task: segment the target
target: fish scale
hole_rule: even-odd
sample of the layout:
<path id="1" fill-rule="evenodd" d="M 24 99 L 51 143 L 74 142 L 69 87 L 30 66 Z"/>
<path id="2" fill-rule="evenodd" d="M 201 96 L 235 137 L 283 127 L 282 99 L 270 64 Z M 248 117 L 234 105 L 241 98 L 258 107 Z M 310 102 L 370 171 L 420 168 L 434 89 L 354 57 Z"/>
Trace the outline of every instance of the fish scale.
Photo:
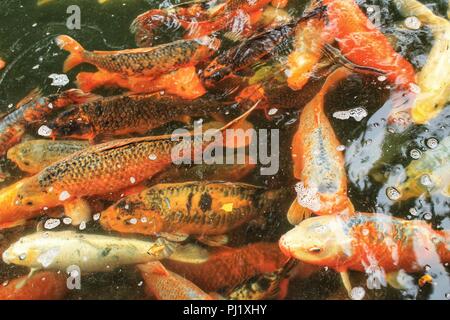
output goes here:
<path id="1" fill-rule="evenodd" d="M 223 234 L 264 213 L 275 203 L 273 194 L 278 194 L 278 190 L 266 192 L 263 188 L 241 183 L 211 182 L 205 181 L 203 182 L 193 182 L 169 184 L 159 184 L 148 189 L 139 194 L 128 196 L 104 211 L 101 216 L 101 223 L 105 228 L 122 232 L 146 234 L 150 235 L 161 232 L 172 233 L 182 233 L 198 235 L 216 235 Z M 131 218 L 136 218 L 138 223 L 128 224 Z M 229 195 L 224 195 L 227 190 Z"/>

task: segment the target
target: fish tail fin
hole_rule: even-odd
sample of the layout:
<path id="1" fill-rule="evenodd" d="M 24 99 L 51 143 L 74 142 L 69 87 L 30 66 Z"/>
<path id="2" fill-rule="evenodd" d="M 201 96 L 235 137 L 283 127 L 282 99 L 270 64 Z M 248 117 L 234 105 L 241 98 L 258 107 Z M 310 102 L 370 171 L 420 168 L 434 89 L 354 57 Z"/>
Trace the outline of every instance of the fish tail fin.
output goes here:
<path id="1" fill-rule="evenodd" d="M 96 75 L 96 73 L 88 72 L 81 72 L 77 75 L 76 79 L 76 83 L 79 88 L 84 92 L 89 92 L 93 90 L 98 87 L 98 81 Z"/>
<path id="2" fill-rule="evenodd" d="M 84 54 L 85 50 L 77 41 L 70 37 L 66 35 L 61 35 L 56 38 L 56 43 L 60 48 L 69 52 L 70 54 L 64 63 L 63 72 L 67 72 L 69 71 L 78 65 L 84 62 Z"/>
<path id="3" fill-rule="evenodd" d="M 341 67 L 335 70 L 330 74 L 328 76 L 320 91 L 320 95 L 324 95 L 332 88 L 343 79 L 347 77 L 352 73 L 351 71 L 344 67 Z"/>
<path id="4" fill-rule="evenodd" d="M 310 209 L 303 207 L 298 203 L 297 199 L 295 199 L 289 209 L 287 214 L 287 218 L 289 222 L 293 225 L 297 225 L 304 220 L 310 217 L 312 213 Z"/>

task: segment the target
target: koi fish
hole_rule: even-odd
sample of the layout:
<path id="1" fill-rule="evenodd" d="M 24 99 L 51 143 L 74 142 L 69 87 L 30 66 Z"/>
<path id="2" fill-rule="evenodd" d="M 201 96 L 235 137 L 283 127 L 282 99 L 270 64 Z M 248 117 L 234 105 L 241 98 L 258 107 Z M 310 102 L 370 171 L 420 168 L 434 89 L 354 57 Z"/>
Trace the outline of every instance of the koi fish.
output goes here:
<path id="1" fill-rule="evenodd" d="M 61 140 L 57 141 L 45 140 L 31 140 L 29 141 L 23 142 L 15 146 L 8 150 L 7 155 L 8 159 L 12 161 L 23 171 L 28 173 L 35 174 L 39 172 L 46 167 L 70 155 L 87 148 L 90 144 L 88 142 L 78 141 L 67 141 Z"/>
<path id="2" fill-rule="evenodd" d="M 177 245 L 161 239 L 154 241 L 149 241 L 91 234 L 82 234 L 71 231 L 60 231 L 58 232 L 38 232 L 21 238 L 4 251 L 2 256 L 5 263 L 27 267 L 33 270 L 65 270 L 72 265 L 78 265 L 83 272 L 104 272 L 111 271 L 121 266 L 139 264 L 167 258 L 176 250 Z"/>
<path id="3" fill-rule="evenodd" d="M 66 138 L 87 139 L 91 140 L 100 135 L 113 136 L 134 133 L 138 133 L 143 134 L 150 130 L 161 126 L 172 121 L 185 120 L 187 116 L 207 116 L 220 111 L 221 107 L 219 104 L 203 99 L 198 99 L 194 101 L 189 101 L 167 96 L 161 96 L 153 94 L 138 94 L 134 95 L 125 95 L 108 97 L 94 102 L 72 107 L 59 114 L 54 121 L 48 125 L 52 130 L 52 138 Z"/>
<path id="4" fill-rule="evenodd" d="M 254 161 L 250 161 L 250 157 L 246 156 L 244 164 L 213 164 L 205 165 L 183 166 L 175 166 L 163 172 L 152 179 L 152 183 L 177 182 L 200 180 L 221 181 L 237 182 L 250 174 L 255 169 L 256 165 Z"/>
<path id="5" fill-rule="evenodd" d="M 269 58 L 276 48 L 292 34 L 294 29 L 294 24 L 290 23 L 277 27 L 273 28 L 249 39 L 237 46 L 225 51 L 218 56 L 206 67 L 201 76 L 203 81 L 207 87 L 211 87 L 227 77 L 233 76 L 237 72 L 244 69 L 264 59 Z"/>
<path id="6" fill-rule="evenodd" d="M 191 140 L 191 134 L 172 135 L 123 139 L 96 145 L 71 155 L 45 168 L 35 175 L 21 180 L 1 190 L 0 195 L 0 224 L 2 228 L 11 227 L 21 223 L 25 220 L 39 215 L 41 210 L 69 204 L 85 196 L 92 196 L 112 193 L 137 185 L 169 167 L 176 160 L 195 156 L 196 152 L 201 152 L 211 144 L 200 144 L 199 150 Z M 239 126 L 257 105 L 215 132 L 222 133 L 228 128 L 234 126 Z M 187 154 L 177 154 L 175 150 L 183 149 L 184 146 L 194 151 Z"/>
<path id="7" fill-rule="evenodd" d="M 190 281 L 173 272 L 168 270 L 159 262 L 148 262 L 150 263 L 142 264 L 137 266 L 144 281 L 147 292 L 158 300 L 212 300 L 211 296 L 207 294 Z"/>
<path id="8" fill-rule="evenodd" d="M 345 169 L 345 161 L 342 153 L 338 150 L 339 142 L 327 117 L 324 112 L 324 102 L 326 93 L 341 80 L 351 73 L 344 68 L 339 68 L 330 75 L 316 97 L 307 104 L 301 113 L 300 124 L 294 136 L 292 144 L 292 157 L 294 165 L 293 172 L 295 178 L 301 181 L 296 187 L 299 196 L 293 203 L 288 213 L 288 219 L 292 224 L 296 224 L 309 215 L 310 210 L 317 214 L 332 214 L 347 210 L 353 212 L 353 206 L 347 195 L 347 181 Z"/>
<path id="9" fill-rule="evenodd" d="M 224 241 L 220 236 L 263 214 L 273 205 L 276 198 L 277 191 L 267 191 L 263 188 L 242 183 L 215 182 L 204 181 L 200 182 L 190 182 L 155 185 L 138 194 L 128 196 L 101 213 L 100 223 L 105 229 L 117 231 L 123 233 L 136 233 L 148 235 L 160 235 L 174 241 L 183 241 L 190 235 L 196 235 L 204 242 L 214 245 L 215 241 Z"/>
<path id="10" fill-rule="evenodd" d="M 101 86 L 125 88 L 134 93 L 150 93 L 163 91 L 164 93 L 178 96 L 184 99 L 192 100 L 201 97 L 207 92 L 200 79 L 194 66 L 189 67 L 184 67 L 154 79 L 143 76 L 136 76 L 124 77 L 120 74 L 107 72 L 102 70 L 94 73 L 88 72 L 81 72 L 77 75 L 76 80 L 78 87 L 84 91 L 91 91 Z"/>
<path id="11" fill-rule="evenodd" d="M 48 115 L 52 113 L 54 109 L 59 109 L 72 104 L 76 104 L 95 100 L 99 97 L 92 94 L 88 94 L 76 89 L 72 89 L 59 94 L 55 94 L 44 97 L 36 88 L 17 104 L 17 109 L 6 115 L 0 121 L 0 155 L 6 154 L 7 150 L 20 141 L 26 130 L 26 126 L 44 119 Z"/>
<path id="12" fill-rule="evenodd" d="M 386 37 L 376 28 L 360 9 L 354 0 L 324 0 L 323 3 L 327 8 L 326 12 L 329 20 L 325 31 L 329 39 L 335 39 L 338 43 L 340 49 L 344 56 L 357 65 L 369 67 L 379 70 L 385 73 L 388 80 L 401 87 L 408 89 L 411 84 L 415 84 L 415 71 L 411 64 L 393 49 Z"/>
<path id="13" fill-rule="evenodd" d="M 309 264 L 331 267 L 337 271 L 345 274 L 348 270 L 353 270 L 370 273 L 381 269 L 386 273 L 395 272 L 402 269 L 406 272 L 419 272 L 429 263 L 448 263 L 450 259 L 450 233 L 446 231 L 440 231 L 434 230 L 423 221 L 405 220 L 382 214 L 356 213 L 352 215 L 343 214 L 315 217 L 305 220 L 293 229 L 282 236 L 279 242 L 281 250 L 288 256 L 293 257 Z M 343 282 L 348 291 L 352 290 L 348 278 Z"/>
<path id="14" fill-rule="evenodd" d="M 192 6 L 186 7 L 175 6 L 164 9 L 152 9 L 138 16 L 132 23 L 129 30 L 135 35 L 136 42 L 138 46 L 151 46 L 153 43 L 156 29 L 164 25 L 170 28 L 177 28 L 181 27 L 186 30 L 185 38 L 190 39 L 205 36 L 224 29 L 232 29 L 239 25 L 239 28 L 247 29 L 257 22 L 261 16 L 261 11 L 271 0 L 258 0 L 254 1 L 240 0 L 228 0 L 206 10 L 202 4 L 194 3 Z M 239 23 L 236 23 L 237 19 L 239 19 Z"/>
<path id="15" fill-rule="evenodd" d="M 1 70 L 6 66 L 6 62 L 2 59 L 0 57 L 0 70 Z"/>
<path id="16" fill-rule="evenodd" d="M 280 250 L 275 243 L 260 242 L 247 245 L 239 248 L 219 247 L 212 247 L 208 249 L 209 255 L 207 260 L 199 263 L 187 262 L 182 262 L 180 258 L 176 261 L 172 260 L 164 260 L 163 263 L 169 270 L 181 275 L 194 283 L 200 288 L 206 292 L 215 292 L 225 288 L 234 287 L 242 283 L 246 280 L 258 275 L 275 271 L 285 265 L 288 259 Z"/>
<path id="17" fill-rule="evenodd" d="M 62 274 L 54 272 L 40 272 L 30 277 L 26 276 L 23 276 L 7 282 L 0 286 L 0 300 L 60 300 L 64 298 L 68 292 L 68 289 L 66 283 L 66 277 Z"/>
<path id="18" fill-rule="evenodd" d="M 71 52 L 64 64 L 64 73 L 78 65 L 85 62 L 94 65 L 101 70 L 120 74 L 124 76 L 144 76 L 150 78 L 155 78 L 161 75 L 177 69 L 191 65 L 195 65 L 208 59 L 220 45 L 220 40 L 213 38 L 208 38 L 189 40 L 180 40 L 150 48 L 133 49 L 118 51 L 87 51 L 78 43 L 73 39 L 65 35 L 61 35 L 56 38 L 57 45 L 62 49 Z"/>
<path id="19" fill-rule="evenodd" d="M 440 192 L 449 197 L 450 197 L 450 165 L 449 161 L 450 155 L 450 137 L 444 137 L 435 149 L 430 149 L 423 153 L 420 159 L 414 160 L 406 167 L 406 180 L 395 188 L 400 192 L 401 196 L 398 200 L 405 200 L 425 194 L 434 194 Z"/>
<path id="20" fill-rule="evenodd" d="M 411 107 L 411 115 L 414 122 L 418 124 L 423 124 L 434 118 L 444 107 L 449 100 L 450 94 L 450 73 L 448 60 L 450 62 L 450 23 L 445 19 L 435 15 L 430 9 L 418 1 L 414 0 L 394 0 L 396 6 L 404 17 L 415 16 L 424 24 L 431 28 L 434 39 L 434 43 L 432 48 L 428 55 L 427 61 L 420 72 L 418 74 L 417 81 L 420 91 L 417 95 L 413 105 Z"/>
<path id="21" fill-rule="evenodd" d="M 294 259 L 290 259 L 285 265 L 276 271 L 259 275 L 252 278 L 237 286 L 225 294 L 225 298 L 231 300 L 272 300 L 274 299 L 281 300 L 285 298 L 287 294 L 289 279 L 288 279 L 290 271 L 297 265 L 297 261 Z"/>

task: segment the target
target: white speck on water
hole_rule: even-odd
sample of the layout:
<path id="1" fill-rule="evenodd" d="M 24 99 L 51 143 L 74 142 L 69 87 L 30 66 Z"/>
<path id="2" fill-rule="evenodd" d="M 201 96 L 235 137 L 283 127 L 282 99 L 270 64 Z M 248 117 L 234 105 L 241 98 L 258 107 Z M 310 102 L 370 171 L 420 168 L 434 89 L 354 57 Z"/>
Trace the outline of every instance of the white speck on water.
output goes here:
<path id="1" fill-rule="evenodd" d="M 46 211 L 50 208 L 47 207 L 44 207 L 43 210 Z"/>
<path id="2" fill-rule="evenodd" d="M 431 266 L 429 265 L 425 265 L 424 269 L 426 270 L 424 271 L 430 271 L 431 270 Z"/>
<path id="3" fill-rule="evenodd" d="M 271 108 L 268 112 L 268 115 L 273 116 L 271 115 L 275 115 L 278 111 L 279 110 L 275 108 Z"/>
<path id="4" fill-rule="evenodd" d="M 65 217 L 64 219 L 63 217 L 63 222 L 64 224 L 69 225 L 72 223 L 72 219 L 69 217 Z"/>
<path id="5" fill-rule="evenodd" d="M 53 86 L 62 87 L 68 84 L 70 81 L 66 74 L 52 74 L 48 77 L 52 79 L 52 81 L 51 85 Z"/>
<path id="6" fill-rule="evenodd" d="M 333 117 L 340 120 L 346 120 L 352 118 L 359 122 L 363 119 L 368 115 L 367 111 L 363 108 L 362 107 L 358 107 L 356 108 L 344 111 L 338 111 L 333 113 Z"/>
<path id="7" fill-rule="evenodd" d="M 135 177 L 130 177 L 130 181 L 133 185 L 134 183 L 135 185 L 136 181 Z"/>
<path id="8" fill-rule="evenodd" d="M 350 295 L 352 300 L 362 300 L 364 298 L 365 294 L 365 289 L 362 287 L 354 287 L 351 291 Z"/>
<path id="9" fill-rule="evenodd" d="M 401 198 L 401 194 L 396 188 L 392 187 L 388 187 L 386 190 L 386 194 L 389 199 L 393 201 L 399 200 Z"/>
<path id="10" fill-rule="evenodd" d="M 420 177 L 420 182 L 423 186 L 427 187 L 431 187 L 433 184 L 433 182 L 431 178 L 428 174 L 425 174 Z"/>
<path id="11" fill-rule="evenodd" d="M 7 280 L 3 282 L 2 285 L 4 287 L 6 287 L 9 283 L 9 281 Z"/>
<path id="12" fill-rule="evenodd" d="M 127 204 L 123 207 L 127 210 L 129 210 L 129 208 L 130 208 L 128 204 Z"/>
<path id="13" fill-rule="evenodd" d="M 40 66 L 39 64 L 36 65 L 32 67 L 33 70 L 37 70 Z"/>
<path id="14" fill-rule="evenodd" d="M 137 223 L 137 219 L 135 218 L 133 218 L 129 220 L 129 223 L 134 225 L 135 224 Z"/>
<path id="15" fill-rule="evenodd" d="M 98 221 L 100 218 L 101 214 L 99 213 L 97 213 L 93 215 L 93 219 L 94 221 Z"/>
<path id="16" fill-rule="evenodd" d="M 369 230 L 365 228 L 362 230 L 362 234 L 365 236 L 367 236 L 369 234 Z"/>
<path id="17" fill-rule="evenodd" d="M 148 158 L 153 161 L 157 159 L 157 156 L 154 154 L 150 154 Z"/>
<path id="18" fill-rule="evenodd" d="M 343 145 L 340 145 L 336 147 L 336 150 L 339 151 L 343 151 L 347 148 Z"/>
<path id="19" fill-rule="evenodd" d="M 82 221 L 79 226 L 79 229 L 82 230 L 86 229 L 86 222 L 84 221 Z"/>
<path id="20" fill-rule="evenodd" d="M 53 109 L 53 104 L 51 103 L 49 103 L 48 106 L 49 109 Z"/>
<path id="21" fill-rule="evenodd" d="M 42 125 L 38 130 L 38 135 L 46 137 L 49 137 L 52 133 L 52 129 L 51 129 L 45 125 Z"/>
<path id="22" fill-rule="evenodd" d="M 148 221 L 146 217 L 143 217 L 140 219 L 142 223 L 146 223 Z"/>
<path id="23" fill-rule="evenodd" d="M 377 80 L 378 78 L 378 81 L 382 82 L 386 80 L 388 78 L 386 76 L 382 75 L 380 76 L 378 76 Z"/>
<path id="24" fill-rule="evenodd" d="M 414 30 L 418 30 L 421 26 L 421 22 L 418 18 L 414 16 L 409 16 L 411 17 L 407 17 L 404 22 L 405 22 L 405 26 L 409 29 Z"/>
<path id="25" fill-rule="evenodd" d="M 143 285 L 143 281 L 140 281 L 138 284 L 139 288 L 140 287 Z"/>
<path id="26" fill-rule="evenodd" d="M 60 193 L 59 198 L 60 201 L 64 201 L 70 198 L 71 196 L 69 192 L 68 191 L 64 191 Z"/>
<path id="27" fill-rule="evenodd" d="M 409 211 L 412 216 L 418 216 L 419 214 L 416 208 L 411 208 Z"/>
<path id="28" fill-rule="evenodd" d="M 410 87 L 411 92 L 416 93 L 414 94 L 419 94 L 421 91 L 420 87 L 416 84 L 412 83 L 411 82 Z"/>
<path id="29" fill-rule="evenodd" d="M 32 26 L 33 27 L 35 27 L 39 24 L 36 23 L 35 22 Z"/>
<path id="30" fill-rule="evenodd" d="M 438 146 L 439 142 L 437 139 L 432 137 L 432 138 L 427 139 L 426 142 L 427 147 L 431 149 L 435 149 Z"/>
<path id="31" fill-rule="evenodd" d="M 9 104 L 8 107 L 9 109 L 13 107 L 14 105 L 13 104 Z"/>
<path id="32" fill-rule="evenodd" d="M 47 219 L 44 224 L 44 228 L 50 230 L 55 228 L 60 225 L 61 221 L 58 219 Z"/>
<path id="33" fill-rule="evenodd" d="M 51 264 L 56 257 L 58 256 L 59 252 L 60 249 L 57 247 L 55 247 L 41 254 L 37 259 L 38 262 L 45 268 L 46 268 L 51 265 Z"/>
<path id="34" fill-rule="evenodd" d="M 420 150 L 416 149 L 412 149 L 410 152 L 410 157 L 415 160 L 419 159 L 420 158 L 422 153 L 421 152 Z"/>
<path id="35" fill-rule="evenodd" d="M 320 202 L 318 194 L 318 190 L 317 187 L 309 188 L 304 186 L 303 182 L 300 182 L 295 185 L 295 190 L 297 194 L 297 200 L 300 205 L 313 211 L 319 211 L 320 209 Z"/>
<path id="36" fill-rule="evenodd" d="M 429 221 L 431 220 L 433 216 L 431 212 L 428 212 L 424 214 L 424 219 L 428 221 Z"/>

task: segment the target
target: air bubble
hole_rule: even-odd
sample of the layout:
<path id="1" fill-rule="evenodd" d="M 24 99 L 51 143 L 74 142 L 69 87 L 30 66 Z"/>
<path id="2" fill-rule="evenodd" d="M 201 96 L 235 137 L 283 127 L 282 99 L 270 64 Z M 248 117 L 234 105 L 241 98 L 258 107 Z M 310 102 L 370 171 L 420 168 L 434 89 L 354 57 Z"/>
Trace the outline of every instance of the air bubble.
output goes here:
<path id="1" fill-rule="evenodd" d="M 393 201 L 399 200 L 401 198 L 401 194 L 396 188 L 392 187 L 388 187 L 386 190 L 386 194 L 389 199 Z"/>
<path id="2" fill-rule="evenodd" d="M 361 300 L 363 299 L 365 295 L 365 291 L 364 288 L 360 287 L 354 287 L 351 291 L 350 295 L 352 300 Z"/>
<path id="3" fill-rule="evenodd" d="M 421 22 L 418 18 L 414 16 L 409 16 L 411 17 L 407 17 L 404 22 L 406 27 L 409 29 L 414 30 L 418 30 L 421 26 Z"/>
<path id="4" fill-rule="evenodd" d="M 438 146 L 439 142 L 436 138 L 430 138 L 426 140 L 426 144 L 430 149 L 434 149 Z"/>
<path id="5" fill-rule="evenodd" d="M 423 186 L 428 187 L 432 186 L 433 184 L 433 182 L 431 178 L 428 174 L 425 174 L 420 177 L 420 182 Z"/>
<path id="6" fill-rule="evenodd" d="M 432 213 L 428 212 L 424 214 L 424 219 L 428 221 L 429 221 L 431 220 L 433 216 Z"/>
<path id="7" fill-rule="evenodd" d="M 412 149 L 410 152 L 410 157 L 415 160 L 420 159 L 420 158 L 422 154 L 420 150 L 416 149 Z"/>
<path id="8" fill-rule="evenodd" d="M 94 221 L 98 221 L 100 218 L 101 214 L 99 213 L 97 213 L 93 215 L 93 219 Z"/>
<path id="9" fill-rule="evenodd" d="M 52 131 L 53 130 L 48 127 L 44 125 L 42 125 L 38 130 L 38 135 L 45 137 L 47 137 L 51 136 L 52 132 Z"/>
<path id="10" fill-rule="evenodd" d="M 52 229 L 53 229 L 60 225 L 60 223 L 61 223 L 59 219 L 47 219 L 44 224 L 44 228 L 49 230 Z"/>
<path id="11" fill-rule="evenodd" d="M 59 198 L 60 201 L 64 201 L 70 198 L 71 196 L 69 192 L 68 191 L 64 191 L 60 193 Z"/>
<path id="12" fill-rule="evenodd" d="M 129 220 L 129 223 L 134 225 L 135 224 L 137 223 L 137 219 L 135 218 L 133 218 Z"/>

